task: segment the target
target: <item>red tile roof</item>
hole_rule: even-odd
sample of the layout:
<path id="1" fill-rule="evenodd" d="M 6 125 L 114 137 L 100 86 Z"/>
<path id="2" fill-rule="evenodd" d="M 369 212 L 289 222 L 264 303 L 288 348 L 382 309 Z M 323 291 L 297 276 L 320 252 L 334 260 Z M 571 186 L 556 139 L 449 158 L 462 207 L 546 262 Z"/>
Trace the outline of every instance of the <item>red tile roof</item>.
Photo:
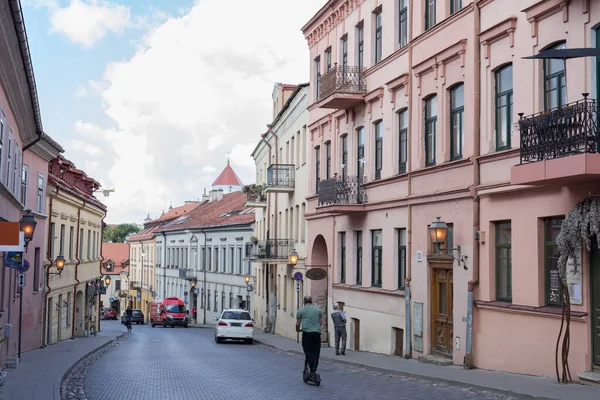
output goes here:
<path id="1" fill-rule="evenodd" d="M 222 199 L 217 201 L 207 202 L 203 204 L 185 216 L 176 219 L 163 226 L 159 231 L 170 231 L 202 227 L 209 227 L 246 224 L 254 223 L 255 217 L 254 208 L 246 208 L 245 204 L 247 200 L 247 196 L 241 192 L 237 191 L 232 193 L 224 194 Z"/>
<path id="2" fill-rule="evenodd" d="M 132 242 L 148 240 L 148 239 L 152 239 L 154 237 L 155 233 L 163 224 L 159 225 L 156 225 L 152 227 L 146 228 L 139 232 L 134 235 L 127 238 L 126 241 L 130 243 Z"/>
<path id="3" fill-rule="evenodd" d="M 225 168 L 217 178 L 213 184 L 213 186 L 243 186 L 239 178 L 233 169 L 232 169 L 228 160 Z"/>
<path id="4" fill-rule="evenodd" d="M 129 243 L 102 243 L 102 254 L 103 260 L 102 269 L 104 273 L 108 272 L 105 267 L 108 261 L 112 261 L 114 265 L 114 269 L 111 273 L 115 274 L 120 272 L 127 268 L 129 259 Z"/>
<path id="5" fill-rule="evenodd" d="M 199 202 L 192 202 L 181 206 L 170 209 L 167 213 L 162 214 L 159 218 L 150 222 L 168 221 L 187 213 L 193 210 L 203 203 Z"/>

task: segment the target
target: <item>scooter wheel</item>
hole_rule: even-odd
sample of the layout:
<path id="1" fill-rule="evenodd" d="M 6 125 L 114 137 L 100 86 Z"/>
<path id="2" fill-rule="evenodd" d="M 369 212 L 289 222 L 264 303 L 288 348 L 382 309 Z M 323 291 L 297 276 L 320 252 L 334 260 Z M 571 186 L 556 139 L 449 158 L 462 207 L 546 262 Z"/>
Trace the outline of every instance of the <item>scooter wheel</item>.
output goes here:
<path id="1" fill-rule="evenodd" d="M 320 386 L 321 380 L 320 375 L 316 375 L 318 376 L 315 376 L 315 381 L 314 381 L 316 386 Z"/>

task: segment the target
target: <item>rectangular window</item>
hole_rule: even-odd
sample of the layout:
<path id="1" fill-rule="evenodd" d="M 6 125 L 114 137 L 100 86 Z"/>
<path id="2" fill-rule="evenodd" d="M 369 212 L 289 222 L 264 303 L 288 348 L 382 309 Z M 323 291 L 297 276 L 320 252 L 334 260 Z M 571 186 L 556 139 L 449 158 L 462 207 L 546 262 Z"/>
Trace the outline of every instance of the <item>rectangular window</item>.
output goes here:
<path id="1" fill-rule="evenodd" d="M 234 273 L 235 257 L 235 248 L 232 246 L 230 246 L 229 251 L 230 255 L 229 253 L 229 273 L 233 274 Z"/>
<path id="2" fill-rule="evenodd" d="M 12 138 L 12 130 L 9 128 L 8 142 L 7 147 L 7 151 L 6 178 L 6 185 L 7 189 L 10 188 L 10 180 L 11 166 Z"/>
<path id="3" fill-rule="evenodd" d="M 568 102 L 567 97 L 566 80 L 565 61 L 561 59 L 546 59 L 544 62 L 544 90 L 545 110 L 549 110 L 555 108 L 564 106 Z M 552 47 L 552 49 L 565 49 L 567 43 L 563 42 Z"/>
<path id="4" fill-rule="evenodd" d="M 425 107 L 425 147 L 426 157 L 425 162 L 426 166 L 432 166 L 436 164 L 436 141 L 437 119 L 437 97 L 435 95 L 426 100 Z"/>
<path id="5" fill-rule="evenodd" d="M 225 310 L 224 309 L 225 303 L 225 293 L 223 290 L 221 293 L 221 311 Z"/>
<path id="6" fill-rule="evenodd" d="M 74 249 L 74 227 L 72 226 L 68 229 L 70 229 L 69 234 L 69 260 L 74 260 L 75 258 L 73 253 Z"/>
<path id="7" fill-rule="evenodd" d="M 450 0 L 450 13 L 451 15 L 457 12 L 461 9 L 462 9 L 462 0 Z"/>
<path id="8" fill-rule="evenodd" d="M 40 287 L 41 267 L 41 249 L 37 246 L 34 251 L 34 257 L 33 274 L 34 272 L 33 281 L 33 291 L 35 292 L 39 291 Z"/>
<path id="9" fill-rule="evenodd" d="M 12 183 L 12 191 L 13 195 L 17 195 L 18 177 L 18 173 L 20 168 L 21 168 L 20 164 L 21 160 L 20 159 L 20 155 L 17 142 L 15 137 L 15 142 L 14 147 L 15 145 L 14 156 L 13 176 Z"/>
<path id="10" fill-rule="evenodd" d="M 28 196 L 27 196 L 29 177 L 29 166 L 25 164 L 24 163 L 22 167 L 21 180 L 21 187 L 20 200 L 24 207 L 27 208 L 27 202 Z"/>
<path id="11" fill-rule="evenodd" d="M 425 29 L 427 30 L 433 27 L 436 23 L 436 0 L 425 0 L 426 4 L 425 21 Z"/>
<path id="12" fill-rule="evenodd" d="M 71 297 L 72 293 L 70 292 L 68 293 L 67 294 L 66 313 L 66 326 L 70 326 L 71 316 L 72 315 L 71 310 Z M 116 281 L 116 283 L 120 283 L 120 281 Z"/>
<path id="13" fill-rule="evenodd" d="M 3 163 L 3 151 L 4 139 L 5 123 L 6 125 L 4 112 L 0 108 L 0 181 L 2 175 L 1 175 Z"/>
<path id="14" fill-rule="evenodd" d="M 208 271 L 212 271 L 213 270 L 212 257 L 212 247 L 208 247 L 208 251 L 207 249 L 208 255 L 208 261 L 207 263 Z"/>
<path id="15" fill-rule="evenodd" d="M 408 42 L 408 0 L 399 0 L 399 43 L 400 47 L 405 46 Z"/>
<path id="16" fill-rule="evenodd" d="M 211 292 L 209 289 L 207 292 L 207 310 L 210 310 L 211 308 Z"/>
<path id="17" fill-rule="evenodd" d="M 513 76 L 512 65 L 508 65 L 495 72 L 495 109 L 496 151 L 511 149 L 511 131 L 513 100 Z"/>
<path id="18" fill-rule="evenodd" d="M 227 247 L 223 246 L 221 248 L 221 270 L 224 274 L 227 270 L 226 265 L 227 265 L 226 260 L 227 253 L 226 255 L 226 248 Z"/>
<path id="19" fill-rule="evenodd" d="M 320 177 L 320 148 L 318 145 L 315 149 L 315 193 L 319 193 L 318 192 Z"/>
<path id="20" fill-rule="evenodd" d="M 496 299 L 502 301 L 512 301 L 512 281 L 511 248 L 511 221 L 496 222 L 496 247 L 495 251 L 496 257 Z"/>
<path id="21" fill-rule="evenodd" d="M 374 46 L 375 55 L 374 53 L 375 58 L 374 60 L 375 64 L 381 61 L 382 57 L 382 13 L 380 9 L 375 15 L 375 48 Z"/>
<path id="22" fill-rule="evenodd" d="M 326 155 L 326 177 L 324 178 L 329 179 L 331 176 L 331 142 L 327 142 L 325 145 Z"/>
<path id="23" fill-rule="evenodd" d="M 341 156 L 342 164 L 341 166 L 342 170 L 342 179 L 345 181 L 347 177 L 348 165 L 348 137 L 349 136 L 345 135 L 341 137 L 342 141 L 342 158 Z"/>
<path id="24" fill-rule="evenodd" d="M 357 177 L 360 184 L 364 178 L 364 166 L 365 162 L 364 155 L 364 146 L 365 142 L 364 127 L 357 128 Z"/>
<path id="25" fill-rule="evenodd" d="M 220 267 L 219 258 L 219 248 L 218 246 L 214 246 L 214 261 L 215 259 L 214 265 L 214 269 L 213 269 L 215 272 L 219 272 Z"/>
<path id="26" fill-rule="evenodd" d="M 331 69 L 331 47 L 325 51 L 326 68 L 326 72 L 329 72 Z"/>
<path id="27" fill-rule="evenodd" d="M 50 257 L 52 261 L 56 258 L 55 249 L 55 241 L 56 235 L 55 228 L 55 224 L 56 223 L 52 222 L 50 228 Z"/>
<path id="28" fill-rule="evenodd" d="M 59 254 L 63 255 L 64 257 L 64 250 L 65 232 L 65 225 L 63 224 L 61 224 L 60 229 L 60 236 L 59 241 L 60 239 L 59 246 Z"/>
<path id="29" fill-rule="evenodd" d="M 321 72 L 320 61 L 320 57 L 318 57 L 314 60 L 315 80 L 315 91 L 314 98 L 315 96 L 315 101 L 318 101 L 320 98 L 320 86 Z"/>
<path id="30" fill-rule="evenodd" d="M 41 213 L 45 213 L 44 206 L 45 203 L 44 198 L 44 175 L 40 173 L 38 175 L 37 196 L 37 212 Z"/>
<path id="31" fill-rule="evenodd" d="M 91 251 L 92 245 L 91 230 L 88 230 L 87 241 L 87 246 L 86 251 L 87 249 L 87 255 L 86 259 L 89 260 L 91 260 Z"/>
<path id="32" fill-rule="evenodd" d="M 382 164 L 383 152 L 383 128 L 382 121 L 375 122 L 375 179 L 381 179 Z"/>
<path id="33" fill-rule="evenodd" d="M 407 260 L 406 259 L 406 229 L 397 229 L 398 253 L 398 290 L 405 290 L 406 264 Z"/>
<path id="34" fill-rule="evenodd" d="M 363 69 L 361 68 L 364 67 L 364 28 L 362 24 L 362 22 L 357 28 L 357 55 L 358 65 L 359 69 Z"/>
<path id="35" fill-rule="evenodd" d="M 451 145 L 451 160 L 454 160 L 462 158 L 462 154 L 464 138 L 464 84 L 457 85 L 450 92 L 450 109 Z"/>
<path id="36" fill-rule="evenodd" d="M 206 246 L 203 246 L 201 249 L 201 260 L 202 270 L 204 270 L 205 269 L 207 264 L 206 261 Z"/>
<path id="37" fill-rule="evenodd" d="M 84 233 L 84 229 L 82 228 L 81 227 L 78 240 L 79 242 L 79 247 L 77 257 L 80 258 L 83 256 L 83 245 Z"/>
<path id="38" fill-rule="evenodd" d="M 362 282 L 362 276 L 363 256 L 363 246 L 362 231 L 356 231 L 356 284 L 361 286 Z"/>
<path id="39" fill-rule="evenodd" d="M 399 136 L 398 140 L 399 146 L 398 152 L 399 156 L 399 173 L 401 174 L 407 172 L 408 150 L 408 113 L 406 109 L 398 113 L 399 129 Z"/>
<path id="40" fill-rule="evenodd" d="M 244 272 L 242 272 L 243 264 L 242 247 L 237 247 L 237 252 L 238 264 L 237 269 L 238 267 L 237 274 L 240 275 Z"/>
<path id="41" fill-rule="evenodd" d="M 372 286 L 377 287 L 382 287 L 382 230 L 376 230 L 372 231 L 371 230 L 372 236 Z"/>
<path id="42" fill-rule="evenodd" d="M 348 40 L 347 35 L 344 35 L 341 39 L 341 65 L 344 72 L 347 70 L 348 62 Z"/>
<path id="43" fill-rule="evenodd" d="M 344 232 L 340 232 L 339 236 L 340 244 L 340 283 L 345 283 L 346 281 L 346 233 Z"/>
<path id="44" fill-rule="evenodd" d="M 559 278 L 558 264 L 559 252 L 556 240 L 561 228 L 563 217 L 554 217 L 545 219 L 544 224 L 544 247 L 545 269 L 546 295 L 546 304 L 552 306 L 558 306 L 562 305 L 561 297 L 562 293 Z"/>

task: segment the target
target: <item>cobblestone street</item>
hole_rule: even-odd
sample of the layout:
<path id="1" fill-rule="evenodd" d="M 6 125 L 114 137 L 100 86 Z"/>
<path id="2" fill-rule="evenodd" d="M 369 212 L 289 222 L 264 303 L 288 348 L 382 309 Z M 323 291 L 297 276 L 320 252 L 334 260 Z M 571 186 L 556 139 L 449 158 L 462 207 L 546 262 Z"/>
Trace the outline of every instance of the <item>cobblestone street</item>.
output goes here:
<path id="1" fill-rule="evenodd" d="M 389 399 L 441 399 L 445 400 L 484 399 L 511 400 L 511 397 L 410 378 L 404 378 L 327 362 L 322 362 L 319 368 L 322 378 L 321 387 L 315 387 L 303 383 L 301 376 L 303 361 L 300 356 L 288 354 L 265 346 L 231 343 L 215 344 L 212 329 L 152 328 L 148 325 L 135 325 L 129 337 L 103 349 L 93 356 L 93 362 L 86 364 L 85 360 L 71 373 L 74 383 L 83 380 L 85 396 L 88 400 L 167 399 L 225 399 L 229 398 L 264 399 L 360 399 L 368 398 Z M 70 391 L 79 398 L 83 398 L 83 393 L 76 386 Z M 105 321 L 104 325 L 111 325 L 120 323 Z M 63 390 L 63 398 L 67 398 Z"/>

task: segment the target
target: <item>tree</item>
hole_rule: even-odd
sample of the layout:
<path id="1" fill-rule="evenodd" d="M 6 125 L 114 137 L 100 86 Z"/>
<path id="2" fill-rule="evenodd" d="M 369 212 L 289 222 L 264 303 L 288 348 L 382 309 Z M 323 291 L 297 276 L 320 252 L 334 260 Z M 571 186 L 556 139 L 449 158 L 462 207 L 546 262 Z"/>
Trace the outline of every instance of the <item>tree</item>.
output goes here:
<path id="1" fill-rule="evenodd" d="M 103 239 L 104 242 L 123 243 L 128 235 L 139 232 L 141 228 L 138 224 L 125 223 L 112 227 L 108 227 L 104 230 Z"/>

